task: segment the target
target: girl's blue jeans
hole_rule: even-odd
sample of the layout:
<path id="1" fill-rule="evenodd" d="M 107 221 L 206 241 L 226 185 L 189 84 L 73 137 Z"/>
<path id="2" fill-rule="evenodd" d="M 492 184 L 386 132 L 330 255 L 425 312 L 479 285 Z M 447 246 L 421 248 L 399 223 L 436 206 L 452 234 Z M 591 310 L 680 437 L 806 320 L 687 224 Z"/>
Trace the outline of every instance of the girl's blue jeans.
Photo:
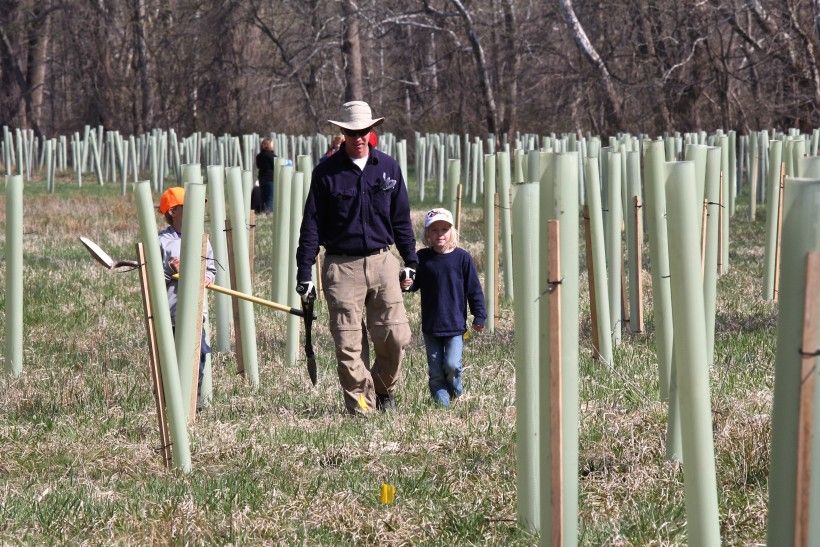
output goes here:
<path id="1" fill-rule="evenodd" d="M 430 391 L 434 400 L 441 405 L 447 407 L 451 400 L 461 395 L 463 391 L 461 375 L 462 371 L 462 361 L 463 339 L 462 335 L 454 336 L 437 336 L 424 334 L 428 365 L 428 382 Z"/>

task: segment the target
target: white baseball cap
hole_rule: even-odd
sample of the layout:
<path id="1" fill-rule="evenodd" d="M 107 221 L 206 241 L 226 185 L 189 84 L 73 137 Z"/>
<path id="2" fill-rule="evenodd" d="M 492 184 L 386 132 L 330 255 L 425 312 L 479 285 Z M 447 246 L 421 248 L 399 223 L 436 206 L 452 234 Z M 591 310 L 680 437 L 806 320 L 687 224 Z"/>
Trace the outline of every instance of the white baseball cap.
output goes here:
<path id="1" fill-rule="evenodd" d="M 448 223 L 452 226 L 454 224 L 452 215 L 450 211 L 446 209 L 442 208 L 434 208 L 426 213 L 425 216 L 424 227 L 427 228 L 437 221 L 444 221 Z"/>

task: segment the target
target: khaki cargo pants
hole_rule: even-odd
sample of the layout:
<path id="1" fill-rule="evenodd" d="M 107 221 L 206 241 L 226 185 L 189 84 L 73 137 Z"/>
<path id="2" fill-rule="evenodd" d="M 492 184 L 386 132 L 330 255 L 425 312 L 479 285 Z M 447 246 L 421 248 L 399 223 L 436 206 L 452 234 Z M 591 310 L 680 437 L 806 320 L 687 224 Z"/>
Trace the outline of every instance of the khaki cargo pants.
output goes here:
<path id="1" fill-rule="evenodd" d="M 411 335 L 399 280 L 400 267 L 397 258 L 389 251 L 362 257 L 334 255 L 326 255 L 322 268 L 323 290 L 328 303 L 330 328 L 335 343 L 338 375 L 343 392 L 345 405 L 349 413 L 365 413 L 375 409 L 377 394 L 384 395 L 392 393 L 399 379 L 405 347 L 409 344 Z M 371 367 L 363 347 L 362 319 L 366 314 L 366 324 L 374 347 L 375 359 Z"/>

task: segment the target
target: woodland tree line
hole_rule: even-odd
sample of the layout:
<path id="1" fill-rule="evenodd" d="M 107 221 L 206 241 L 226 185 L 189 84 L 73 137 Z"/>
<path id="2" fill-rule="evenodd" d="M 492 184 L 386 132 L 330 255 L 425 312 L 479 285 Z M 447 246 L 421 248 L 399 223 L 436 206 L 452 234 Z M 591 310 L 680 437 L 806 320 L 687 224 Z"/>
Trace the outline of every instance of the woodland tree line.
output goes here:
<path id="1" fill-rule="evenodd" d="M 608 135 L 620 130 L 650 132 L 723 128 L 801 127 L 804 131 L 818 125 L 820 98 L 820 0 L 391 0 L 0 0 L 0 124 L 51 134 L 77 130 L 87 123 L 131 133 L 170 126 L 183 133 L 198 130 L 218 132 L 311 132 L 328 129 L 325 120 L 335 115 L 342 101 L 359 97 L 371 103 L 377 116 L 387 116 L 386 129 L 402 134 L 416 129 L 478 133 L 587 131 Z"/>

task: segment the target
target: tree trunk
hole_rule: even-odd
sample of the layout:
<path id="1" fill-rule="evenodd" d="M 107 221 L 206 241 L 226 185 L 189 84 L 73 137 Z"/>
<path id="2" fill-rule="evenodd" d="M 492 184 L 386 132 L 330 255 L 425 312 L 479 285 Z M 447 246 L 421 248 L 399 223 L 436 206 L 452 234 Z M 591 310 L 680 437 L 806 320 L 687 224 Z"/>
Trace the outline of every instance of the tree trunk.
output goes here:
<path id="1" fill-rule="evenodd" d="M 604 90 L 612 126 L 616 128 L 622 128 L 622 124 L 619 98 L 617 94 L 608 68 L 589 39 L 574 11 L 571 0 L 559 0 L 559 5 L 565 22 L 581 52 L 597 70 Z"/>
<path id="2" fill-rule="evenodd" d="M 363 62 L 361 48 L 358 17 L 358 8 L 354 0 L 344 0 L 341 5 L 344 24 L 344 36 L 342 49 L 345 55 L 345 74 L 346 78 L 345 95 L 345 101 L 358 100 L 364 100 L 362 69 Z"/>
<path id="3" fill-rule="evenodd" d="M 147 49 L 146 28 L 146 13 L 145 0 L 134 0 L 135 46 L 137 67 L 135 67 L 138 74 L 141 93 L 141 116 L 138 122 L 138 131 L 142 132 L 150 128 L 153 124 L 153 110 L 154 106 L 153 87 L 150 80 L 149 54 Z"/>
<path id="4" fill-rule="evenodd" d="M 507 50 L 507 64 L 504 74 L 505 80 L 503 84 L 505 90 L 506 114 L 502 130 L 511 137 L 517 129 L 518 78 L 519 64 L 519 57 L 516 37 L 518 32 L 515 10 L 512 2 L 505 1 L 501 3 L 504 17 L 505 39 Z"/>
<path id="5" fill-rule="evenodd" d="M 497 131 L 497 115 L 496 106 L 487 66 L 485 55 L 478 36 L 471 16 L 464 6 L 461 0 L 451 0 L 452 4 L 456 7 L 464 23 L 465 29 L 471 48 L 473 55 L 480 86 L 484 101 L 485 109 L 485 115 L 488 134 L 495 134 Z"/>

